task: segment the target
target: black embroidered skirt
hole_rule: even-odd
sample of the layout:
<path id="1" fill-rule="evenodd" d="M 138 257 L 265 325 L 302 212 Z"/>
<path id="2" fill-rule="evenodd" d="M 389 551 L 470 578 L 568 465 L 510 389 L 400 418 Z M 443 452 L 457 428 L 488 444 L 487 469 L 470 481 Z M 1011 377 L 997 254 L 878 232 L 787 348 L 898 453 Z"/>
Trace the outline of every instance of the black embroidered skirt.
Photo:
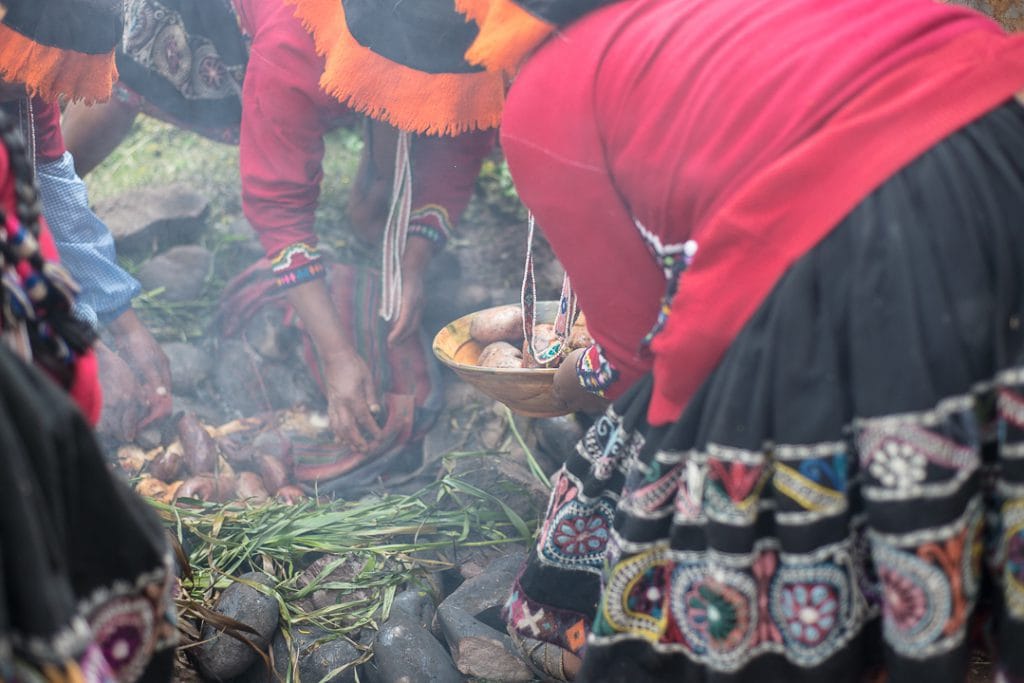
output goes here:
<path id="1" fill-rule="evenodd" d="M 68 399 L 48 378 L 19 361 L 0 343 L 0 665 L 0 680 L 16 683 L 43 681 L 80 681 L 84 683 L 169 682 L 176 635 L 169 550 L 161 524 L 146 504 L 112 475 L 84 419 Z"/>
<path id="2" fill-rule="evenodd" d="M 506 620 L 520 634 L 551 642 L 584 656 L 580 679 L 591 681 L 861 681 L 883 665 L 892 681 L 964 681 L 975 624 L 987 614 L 987 641 L 1010 681 L 1024 676 L 1024 109 L 1011 102 L 946 139 L 871 194 L 831 234 L 786 273 L 682 415 L 673 425 L 652 429 L 645 420 L 652 380 L 641 380 L 589 430 L 556 478 L 545 525 L 505 608 Z"/>

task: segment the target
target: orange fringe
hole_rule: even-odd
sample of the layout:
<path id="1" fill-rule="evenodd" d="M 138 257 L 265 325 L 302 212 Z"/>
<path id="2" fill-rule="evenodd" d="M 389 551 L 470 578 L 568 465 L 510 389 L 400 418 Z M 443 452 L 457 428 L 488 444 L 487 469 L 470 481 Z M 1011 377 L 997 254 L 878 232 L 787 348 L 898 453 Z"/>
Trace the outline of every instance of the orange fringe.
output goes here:
<path id="1" fill-rule="evenodd" d="M 24 83 L 29 94 L 38 95 L 48 100 L 53 100 L 60 96 L 76 101 L 81 100 L 88 102 L 103 101 L 109 98 L 117 76 L 114 52 L 94 55 L 39 44 L 7 26 L 0 24 L 0 77 L 9 82 Z"/>
<path id="2" fill-rule="evenodd" d="M 512 75 L 533 49 L 539 45 L 554 29 L 554 25 L 532 15 L 511 0 L 455 0 L 456 9 L 467 16 L 467 20 L 474 20 L 480 27 L 479 34 L 464 56 L 470 64 L 481 65 L 491 71 Z"/>
<path id="3" fill-rule="evenodd" d="M 286 0 L 296 8 L 295 15 L 312 35 L 317 51 L 327 61 L 320 83 L 323 90 L 355 110 L 409 132 L 442 135 L 456 135 L 463 132 L 497 127 L 500 121 L 504 95 L 504 83 L 500 75 L 488 72 L 431 74 L 413 69 L 384 58 L 358 43 L 348 31 L 341 0 Z"/>

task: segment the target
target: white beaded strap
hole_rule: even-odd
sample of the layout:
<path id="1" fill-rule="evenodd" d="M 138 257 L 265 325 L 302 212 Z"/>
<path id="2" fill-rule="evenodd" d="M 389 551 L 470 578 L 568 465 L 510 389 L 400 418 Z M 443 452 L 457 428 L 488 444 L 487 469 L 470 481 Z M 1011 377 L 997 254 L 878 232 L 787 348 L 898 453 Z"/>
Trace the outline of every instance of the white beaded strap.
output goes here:
<path id="1" fill-rule="evenodd" d="M 412 199 L 412 177 L 410 157 L 410 133 L 400 130 L 397 142 L 394 178 L 391 203 L 384 232 L 382 262 L 382 283 L 380 315 L 385 321 L 393 321 L 400 315 L 402 304 L 402 261 L 405 250 L 410 220 Z"/>

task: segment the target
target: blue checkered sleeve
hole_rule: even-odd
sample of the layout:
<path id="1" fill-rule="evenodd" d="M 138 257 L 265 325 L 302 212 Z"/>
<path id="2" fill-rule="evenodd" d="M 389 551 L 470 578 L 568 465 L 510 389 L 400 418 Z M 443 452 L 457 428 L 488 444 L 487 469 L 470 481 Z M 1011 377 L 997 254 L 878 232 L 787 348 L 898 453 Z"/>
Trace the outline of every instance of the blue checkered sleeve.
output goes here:
<path id="1" fill-rule="evenodd" d="M 89 207 L 85 184 L 76 174 L 71 154 L 65 153 L 62 158 L 37 165 L 37 174 L 45 217 L 52 233 L 62 262 L 82 288 L 74 309 L 75 316 L 93 325 L 105 324 L 116 318 L 130 307 L 132 299 L 142 291 L 139 282 L 117 264 L 114 240 L 108 228 Z"/>

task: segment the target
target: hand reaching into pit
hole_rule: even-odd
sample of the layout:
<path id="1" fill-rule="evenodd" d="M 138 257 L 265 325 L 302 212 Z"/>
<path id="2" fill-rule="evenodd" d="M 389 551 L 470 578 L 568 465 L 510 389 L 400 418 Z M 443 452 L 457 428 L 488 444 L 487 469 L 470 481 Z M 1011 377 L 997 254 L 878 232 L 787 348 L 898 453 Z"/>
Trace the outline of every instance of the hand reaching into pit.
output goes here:
<path id="1" fill-rule="evenodd" d="M 138 396 L 146 410 L 137 428 L 141 429 L 154 422 L 166 418 L 172 412 L 171 377 L 169 361 L 159 344 L 147 328 L 143 324 L 133 310 L 129 309 L 107 326 L 113 335 L 119 356 L 131 369 L 139 381 Z"/>

